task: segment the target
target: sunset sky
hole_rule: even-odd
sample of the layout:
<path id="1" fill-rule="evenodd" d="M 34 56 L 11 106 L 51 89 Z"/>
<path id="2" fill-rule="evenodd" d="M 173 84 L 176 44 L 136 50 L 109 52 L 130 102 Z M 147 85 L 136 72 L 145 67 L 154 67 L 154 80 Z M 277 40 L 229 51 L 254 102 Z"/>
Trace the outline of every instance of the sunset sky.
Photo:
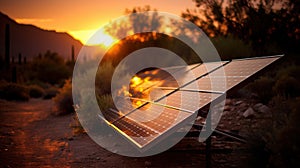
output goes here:
<path id="1" fill-rule="evenodd" d="M 192 0 L 90 0 L 86 1 L 82 0 L 51 0 L 46 1 L 40 0 L 0 0 L 0 11 L 1 11 L 20 23 L 32 24 L 44 29 L 68 32 L 77 39 L 80 39 L 84 44 L 96 30 L 106 23 L 123 15 L 124 15 L 126 8 L 131 9 L 134 7 L 141 7 L 148 5 L 160 11 L 167 12 L 179 15 L 188 8 L 195 8 L 195 5 Z"/>

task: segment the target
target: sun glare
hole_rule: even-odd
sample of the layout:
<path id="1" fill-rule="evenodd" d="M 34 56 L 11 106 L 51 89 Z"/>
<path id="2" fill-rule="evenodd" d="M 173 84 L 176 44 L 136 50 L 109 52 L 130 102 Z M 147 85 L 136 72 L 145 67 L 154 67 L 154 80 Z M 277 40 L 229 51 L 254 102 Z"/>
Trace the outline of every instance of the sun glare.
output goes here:
<path id="1" fill-rule="evenodd" d="M 100 45 L 106 48 L 107 48 L 111 46 L 118 41 L 118 40 L 111 36 L 102 29 L 98 30 L 100 31 L 94 30 L 89 30 L 73 31 L 69 32 L 74 38 L 78 39 L 85 45 Z"/>
<path id="2" fill-rule="evenodd" d="M 108 47 L 112 46 L 117 40 L 118 39 L 116 39 L 107 33 L 102 29 L 98 31 L 97 31 L 95 35 L 94 35 L 87 41 L 87 45 L 101 45 L 107 48 Z"/>

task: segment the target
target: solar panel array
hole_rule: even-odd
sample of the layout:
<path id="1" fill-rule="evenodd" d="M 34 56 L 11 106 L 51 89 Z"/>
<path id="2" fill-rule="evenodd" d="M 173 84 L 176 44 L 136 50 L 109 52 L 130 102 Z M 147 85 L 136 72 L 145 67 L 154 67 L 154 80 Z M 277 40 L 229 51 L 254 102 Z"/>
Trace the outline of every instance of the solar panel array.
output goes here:
<path id="1" fill-rule="evenodd" d="M 172 73 L 173 77 L 167 76 L 158 76 L 156 77 L 165 82 L 160 86 L 153 85 L 149 89 L 156 94 L 152 95 L 148 100 L 135 97 L 128 99 L 120 98 L 119 105 L 123 109 L 112 109 L 109 113 L 105 113 L 104 117 L 107 121 L 115 130 L 119 132 L 121 136 L 125 136 L 131 143 L 141 149 L 151 145 L 163 138 L 166 133 L 171 130 L 175 131 L 192 116 L 197 113 L 197 111 L 214 101 L 228 91 L 238 86 L 243 81 L 252 76 L 281 57 L 282 56 L 274 56 L 270 57 L 265 57 L 246 59 L 239 59 L 230 61 L 196 64 L 185 67 L 174 67 L 166 68 L 163 70 Z M 132 107 L 132 100 L 138 100 L 144 103 L 139 107 Z M 161 75 L 159 72 L 155 74 Z"/>

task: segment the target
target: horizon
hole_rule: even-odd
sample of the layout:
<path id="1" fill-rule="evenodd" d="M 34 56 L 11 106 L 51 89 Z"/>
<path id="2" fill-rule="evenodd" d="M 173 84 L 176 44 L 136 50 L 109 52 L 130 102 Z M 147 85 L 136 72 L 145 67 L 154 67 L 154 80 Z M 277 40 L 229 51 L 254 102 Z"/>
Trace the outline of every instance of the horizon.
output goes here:
<path id="1" fill-rule="evenodd" d="M 14 0 L 7 2 L 0 1 L 0 11 L 7 15 L 18 23 L 23 24 L 30 24 L 45 30 L 53 30 L 59 32 L 65 32 L 72 36 L 75 39 L 80 41 L 84 45 L 95 45 L 94 43 L 86 43 L 94 33 L 103 26 L 113 20 L 125 15 L 126 8 L 130 10 L 136 7 L 141 7 L 150 6 L 151 9 L 174 14 L 179 15 L 187 9 L 196 8 L 195 3 L 191 0 L 184 1 L 178 0 L 174 2 L 174 0 L 167 0 L 162 2 L 158 0 L 147 0 L 143 1 L 135 0 L 125 0 L 121 2 L 113 1 L 95 0 L 87 2 L 81 1 L 64 1 L 62 2 L 57 0 L 49 2 L 33 0 L 29 0 L 25 2 L 21 2 Z M 76 11 L 77 13 L 73 15 L 72 11 Z M 103 11 L 105 12 L 98 12 Z"/>

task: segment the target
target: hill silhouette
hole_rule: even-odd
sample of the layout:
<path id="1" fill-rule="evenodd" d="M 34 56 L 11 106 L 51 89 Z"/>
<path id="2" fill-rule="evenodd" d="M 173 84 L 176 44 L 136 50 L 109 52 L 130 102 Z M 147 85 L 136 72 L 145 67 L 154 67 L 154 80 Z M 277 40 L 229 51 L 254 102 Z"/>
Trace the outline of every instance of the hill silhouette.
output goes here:
<path id="1" fill-rule="evenodd" d="M 44 53 L 48 50 L 55 52 L 62 56 L 66 59 L 71 59 L 71 46 L 74 45 L 75 51 L 75 57 L 82 47 L 82 43 L 78 40 L 75 39 L 67 33 L 63 32 L 57 32 L 53 30 L 44 30 L 33 25 L 20 24 L 15 21 L 8 16 L 0 12 L 0 53 L 0 57 L 4 58 L 5 40 L 5 25 L 8 24 L 10 25 L 10 41 L 11 47 L 10 52 L 11 57 L 17 57 L 20 52 L 21 54 L 29 59 L 36 56 L 40 53 Z"/>

